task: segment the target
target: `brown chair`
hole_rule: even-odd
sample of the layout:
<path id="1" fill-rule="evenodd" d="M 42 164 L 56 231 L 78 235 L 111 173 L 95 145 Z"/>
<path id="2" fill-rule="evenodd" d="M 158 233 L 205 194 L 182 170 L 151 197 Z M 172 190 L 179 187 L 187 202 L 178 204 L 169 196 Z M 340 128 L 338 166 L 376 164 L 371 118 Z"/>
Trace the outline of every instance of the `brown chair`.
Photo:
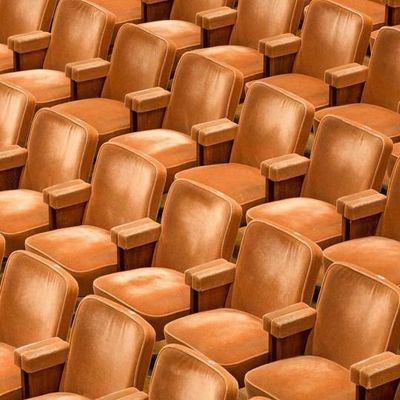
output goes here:
<path id="1" fill-rule="evenodd" d="M 143 218 L 156 218 L 164 187 L 166 176 L 165 168 L 155 160 L 142 154 L 135 152 L 123 145 L 112 143 L 106 143 L 101 148 L 96 164 L 91 185 L 80 180 L 67 182 L 52 187 L 45 191 L 44 201 L 49 205 L 51 218 L 50 225 L 54 230 L 29 237 L 25 243 L 26 249 L 56 262 L 69 272 L 78 281 L 81 297 L 93 292 L 93 281 L 100 276 L 118 271 L 117 246 L 112 242 L 110 231 L 117 231 L 124 228 L 124 225 Z"/>
<path id="2" fill-rule="evenodd" d="M 217 289 L 225 287 L 227 296 L 219 305 L 224 308 L 212 309 L 181 318 L 166 325 L 164 331 L 167 343 L 178 343 L 199 351 L 228 370 L 237 380 L 240 386 L 244 386 L 244 376 L 250 370 L 268 362 L 269 356 L 268 334 L 263 330 L 262 319 L 264 314 L 301 302 L 311 304 L 317 276 L 322 264 L 322 250 L 308 239 L 276 225 L 261 221 L 251 221 L 245 232 L 236 266 L 224 260 L 214 261 L 186 271 L 185 276 L 186 283 L 190 285 L 193 299 L 199 296 L 212 296 Z M 192 304 L 192 311 L 196 310 L 196 304 Z"/>
<path id="3" fill-rule="evenodd" d="M 351 98 L 355 103 L 347 105 L 345 100 L 340 106 L 327 108 L 316 113 L 315 120 L 315 128 L 317 128 L 320 121 L 325 115 L 336 115 L 368 126 L 386 135 L 394 141 L 400 141 L 400 115 L 397 111 L 400 98 L 400 68 L 396 55 L 400 53 L 400 27 L 384 27 L 380 31 L 372 53 L 369 67 L 353 63 L 333 70 L 325 75 L 325 82 L 330 85 L 332 91 L 337 91 L 345 99 Z M 358 89 L 357 97 L 353 97 L 345 94 Z"/>
<path id="4" fill-rule="evenodd" d="M 130 308 L 145 318 L 155 328 L 158 341 L 164 337 L 163 329 L 166 323 L 190 313 L 190 287 L 185 284 L 184 273 L 187 269 L 221 258 L 229 260 L 232 254 L 241 216 L 240 206 L 234 201 L 221 193 L 202 185 L 186 180 L 177 180 L 172 184 L 164 209 L 161 225 L 147 218 L 136 222 L 120 230 L 113 232 L 113 239 L 118 245 L 121 272 L 98 278 L 94 283 L 94 293 L 109 298 Z M 220 295 L 216 293 L 217 300 Z"/>
<path id="5" fill-rule="evenodd" d="M 243 77 L 241 73 L 232 67 L 214 61 L 206 57 L 196 54 L 190 53 L 183 56 L 177 69 L 171 92 L 159 88 L 155 88 L 137 92 L 127 96 L 126 103 L 131 110 L 132 128 L 133 134 L 123 135 L 111 140 L 137 149 L 157 159 L 167 168 L 167 191 L 177 172 L 196 166 L 197 162 L 196 142 L 190 136 L 192 127 L 197 124 L 224 118 L 233 119 L 243 86 Z M 212 146 L 209 151 L 214 152 L 216 146 Z"/>
<path id="6" fill-rule="evenodd" d="M 36 108 L 47 107 L 71 100 L 70 80 L 65 74 L 67 64 L 96 57 L 106 58 L 114 25 L 114 16 L 104 9 L 86 0 L 60 0 L 55 15 L 51 33 L 39 31 L 12 36 L 8 39 L 9 48 L 14 51 L 17 72 L 10 73 L 1 75 L 0 80 L 19 86 L 33 95 L 36 101 Z"/>
<path id="7" fill-rule="evenodd" d="M 263 81 L 280 87 L 296 94 L 304 98 L 314 105 L 317 110 L 333 105 L 335 99 L 333 95 L 329 93 L 329 87 L 324 81 L 324 75 L 333 68 L 354 62 L 362 63 L 367 50 L 372 24 L 370 18 L 356 11 L 329 0 L 313 0 L 306 15 L 300 38 L 292 34 L 285 34 L 262 40 L 259 47 L 260 51 L 264 56 L 264 70 L 267 77 Z"/>
<path id="8" fill-rule="evenodd" d="M 8 48 L 7 43 L 9 37 L 17 34 L 21 34 L 39 30 L 44 31 L 49 31 L 52 19 L 58 0 L 12 0 L 0 0 L 0 73 L 10 72 L 14 70 L 14 65 L 13 52 Z"/>
<path id="9" fill-rule="evenodd" d="M 155 333 L 151 326 L 139 316 L 133 313 L 124 307 L 106 299 L 95 296 L 89 296 L 81 301 L 77 310 L 68 343 L 58 338 L 52 338 L 28 345 L 17 349 L 15 353 L 15 364 L 21 367 L 24 385 L 24 398 L 37 397 L 41 399 L 93 399 L 112 394 L 114 398 L 118 398 L 118 392 L 125 390 L 134 386 L 142 390 L 150 362 L 155 339 Z"/>
<path id="10" fill-rule="evenodd" d="M 53 185 L 75 179 L 88 179 L 91 170 L 97 143 L 97 134 L 93 129 L 82 122 L 47 109 L 38 111 L 34 119 L 28 143 L 27 149 L 12 144 L 0 150 L 0 231 L 6 239 L 6 246 L 5 255 L 8 256 L 12 251 L 24 248 L 25 239 L 29 236 L 49 229 L 49 219 L 48 208 L 43 199 L 43 190 Z"/>
<path id="11" fill-rule="evenodd" d="M 277 400 L 331 400 L 339 398 L 345 400 L 392 400 L 397 387 L 400 374 L 400 356 L 391 352 L 396 352 L 400 336 L 400 289 L 388 281 L 358 267 L 344 264 L 333 264 L 325 275 L 316 309 L 299 303 L 294 311 L 291 307 L 267 314 L 264 318 L 264 325 L 272 337 L 273 355 L 271 363 L 250 371 L 245 378 L 247 391 L 249 396 L 265 395 Z"/>
<path id="12" fill-rule="evenodd" d="M 203 124 L 195 125 L 192 129 L 192 137 L 198 142 L 198 164 L 203 165 L 177 173 L 175 178 L 185 178 L 199 182 L 212 187 L 226 194 L 236 200 L 242 207 L 243 224 L 245 224 L 245 215 L 247 210 L 266 201 L 266 185 L 265 180 L 260 171 L 265 160 L 291 153 L 303 154 L 311 129 L 314 112 L 313 106 L 305 100 L 280 89 L 258 81 L 250 89 L 244 103 L 239 125 L 225 119 Z M 225 154 L 221 152 L 211 160 L 206 160 L 208 164 L 215 163 L 212 165 L 204 165 L 204 161 L 199 156 L 207 151 L 207 147 L 216 145 L 227 147 Z"/>
<path id="13" fill-rule="evenodd" d="M 238 400 L 239 392 L 235 379 L 227 372 L 213 361 L 199 353 L 179 345 L 168 345 L 161 350 L 157 359 L 150 384 L 150 390 L 148 396 L 145 392 L 135 393 L 127 398 L 131 400 L 160 400 L 187 399 L 189 394 L 191 400 Z"/>
<path id="14" fill-rule="evenodd" d="M 150 33 L 143 28 L 130 24 L 125 24 L 120 30 L 114 47 L 111 62 L 99 59 L 74 63 L 67 71 L 74 85 L 98 85 L 98 92 L 93 91 L 94 98 L 90 98 L 61 104 L 53 109 L 75 116 L 93 126 L 99 133 L 99 146 L 113 137 L 130 132 L 130 112 L 124 105 L 125 96 L 129 93 L 158 86 L 165 88 L 168 83 L 174 61 L 175 49 L 169 42 L 156 35 Z M 76 89 L 75 94 L 80 91 Z"/>
<path id="15" fill-rule="evenodd" d="M 391 141 L 385 136 L 366 127 L 335 117 L 328 116 L 323 119 L 317 132 L 311 155 L 311 160 L 296 154 L 279 157 L 264 164 L 264 171 L 269 187 L 268 199 L 270 203 L 251 208 L 247 214 L 247 220 L 262 219 L 274 222 L 300 233 L 314 241 L 323 248 L 351 238 L 357 227 L 349 225 L 342 226 L 342 217 L 335 206 L 341 207 L 342 197 L 368 189 L 380 190 L 392 147 Z"/>
<path id="16" fill-rule="evenodd" d="M 74 279 L 57 265 L 50 261 L 25 251 L 17 251 L 9 257 L 1 283 L 0 290 L 0 399 L 17 400 L 22 398 L 21 385 L 21 376 L 20 369 L 14 365 L 14 350 L 19 347 L 57 336 L 62 339 L 66 338 L 74 310 L 78 292 L 78 286 Z"/>

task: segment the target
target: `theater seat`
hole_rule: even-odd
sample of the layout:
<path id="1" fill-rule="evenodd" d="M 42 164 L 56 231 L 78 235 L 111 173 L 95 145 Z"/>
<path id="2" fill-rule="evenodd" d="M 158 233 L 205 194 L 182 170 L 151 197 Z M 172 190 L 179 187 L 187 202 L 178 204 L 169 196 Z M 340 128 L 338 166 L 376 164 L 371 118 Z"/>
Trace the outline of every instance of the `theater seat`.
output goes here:
<path id="1" fill-rule="evenodd" d="M 269 359 L 268 335 L 263 328 L 262 318 L 265 314 L 299 302 L 311 303 L 317 276 L 322 264 L 322 251 L 309 240 L 281 227 L 261 221 L 251 221 L 245 232 L 236 266 L 224 260 L 207 264 L 185 272 L 186 282 L 191 284 L 193 296 L 198 293 L 205 297 L 220 287 L 228 285 L 230 293 L 220 306 L 225 308 L 212 309 L 181 318 L 166 325 L 165 334 L 167 343 L 178 343 L 199 351 L 225 368 L 236 378 L 240 386 L 244 386 L 244 376 L 249 370 L 267 363 Z"/>
<path id="2" fill-rule="evenodd" d="M 96 296 L 88 296 L 79 303 L 68 342 L 56 338 L 52 338 L 25 346 L 16 350 L 15 355 L 15 363 L 22 368 L 24 379 L 24 391 L 28 397 L 34 397 L 40 399 L 95 399 L 109 394 L 117 400 L 119 391 L 126 391 L 133 392 L 132 386 L 142 390 L 150 362 L 155 338 L 154 330 L 141 318 L 120 305 Z M 54 368 L 58 368 L 58 374 L 54 373 Z M 52 392 L 49 388 L 56 388 Z M 43 385 L 43 380 L 48 385 Z"/>
<path id="3" fill-rule="evenodd" d="M 121 272 L 101 277 L 95 280 L 94 285 L 95 294 L 112 299 L 128 307 L 145 318 L 156 330 L 158 341 L 164 338 L 163 328 L 165 324 L 190 313 L 190 287 L 185 283 L 184 272 L 188 269 L 213 260 L 223 258 L 227 260 L 231 257 L 241 217 L 241 210 L 237 203 L 223 194 L 205 186 L 186 180 L 177 180 L 173 184 L 168 195 L 160 225 L 148 219 L 144 219 L 114 233 L 114 240 L 120 248 Z"/>
<path id="4" fill-rule="evenodd" d="M 57 336 L 62 339 L 66 338 L 74 310 L 78 292 L 78 285 L 71 276 L 52 262 L 25 251 L 17 251 L 9 257 L 2 280 L 0 290 L 0 399 L 20 400 L 22 398 L 20 369 L 14 365 L 14 352 L 16 348 Z"/>
<path id="5" fill-rule="evenodd" d="M 386 280 L 368 272 L 359 267 L 342 264 L 333 264 L 326 272 L 316 309 L 300 304 L 295 312 L 289 308 L 265 315 L 265 325 L 273 339 L 276 354 L 271 363 L 257 368 L 247 373 L 245 380 L 249 398 L 259 395 L 265 395 L 278 400 L 307 400 L 334 399 L 352 400 L 363 398 L 393 399 L 397 388 L 398 376 L 398 369 L 400 365 L 400 356 L 395 354 L 399 341 L 399 312 L 400 292 L 398 288 Z"/>
<path id="6" fill-rule="evenodd" d="M 144 218 L 156 218 L 166 178 L 165 168 L 153 159 L 117 143 L 107 143 L 102 146 L 97 159 L 91 185 L 80 180 L 76 180 L 56 185 L 46 191 L 44 201 L 49 205 L 52 228 L 61 228 L 31 236 L 25 241 L 26 249 L 41 255 L 56 262 L 69 272 L 78 281 L 81 297 L 93 292 L 93 282 L 97 277 L 118 271 L 117 247 L 111 240 L 112 232 L 122 229 L 125 225 Z M 79 211 L 77 218 L 77 207 Z"/>
<path id="7" fill-rule="evenodd" d="M 279 157 L 270 161 L 266 167 L 266 175 L 270 182 L 269 203 L 254 207 L 247 212 L 247 220 L 263 219 L 277 223 L 292 229 L 311 239 L 323 248 L 342 241 L 342 217 L 335 206 L 340 203 L 344 197 L 368 189 L 380 190 L 392 146 L 391 141 L 387 137 L 364 126 L 331 116 L 327 116 L 323 119 L 317 132 L 310 160 L 298 155 L 292 155 Z M 278 185 L 275 189 L 274 183 Z"/>
<path id="8" fill-rule="evenodd" d="M 49 230 L 49 216 L 47 206 L 43 200 L 43 190 L 53 185 L 75 179 L 88 179 L 91 170 L 97 142 L 97 134 L 93 129 L 82 122 L 47 109 L 38 111 L 34 119 L 28 143 L 27 149 L 14 145 L 4 147 L 0 152 L 1 175 L 0 180 L 0 231 L 6 239 L 6 246 L 5 255 L 8 256 L 12 251 L 24 248 L 24 240 L 32 234 Z"/>

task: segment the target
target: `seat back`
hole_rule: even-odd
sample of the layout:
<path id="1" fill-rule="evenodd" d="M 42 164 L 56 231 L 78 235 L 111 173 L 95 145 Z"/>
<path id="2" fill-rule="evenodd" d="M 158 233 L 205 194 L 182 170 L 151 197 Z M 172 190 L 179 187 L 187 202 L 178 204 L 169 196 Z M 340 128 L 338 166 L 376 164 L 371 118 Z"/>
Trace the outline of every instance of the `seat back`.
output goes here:
<path id="1" fill-rule="evenodd" d="M 258 42 L 262 39 L 286 33 L 296 33 L 299 25 L 304 5 L 304 0 L 240 0 L 238 7 L 238 16 L 231 35 L 230 44 L 235 45 L 239 45 L 258 49 Z"/>
<path id="2" fill-rule="evenodd" d="M 314 107 L 308 102 L 297 96 L 280 89 L 261 82 L 256 82 L 249 88 L 241 114 L 238 133 L 235 139 L 231 155 L 231 162 L 246 164 L 258 168 L 262 161 L 275 157 L 296 152 L 296 153 L 303 154 L 312 125 L 314 114 Z"/>
<path id="3" fill-rule="evenodd" d="M 92 193 L 83 218 L 83 224 L 97 226 L 107 230 L 119 225 L 147 217 L 155 219 L 157 214 L 164 188 L 166 177 L 166 168 L 154 159 L 122 144 L 114 143 L 105 143 L 100 149 L 92 179 Z"/>
<path id="4" fill-rule="evenodd" d="M 60 391 L 73 393 L 93 399 L 131 387 L 142 389 L 151 358 L 153 348 L 155 341 L 155 332 L 149 324 L 134 312 L 122 306 L 102 297 L 90 295 L 83 299 L 79 305 L 73 325 L 70 340 L 70 350 L 61 380 Z"/>
<path id="5" fill-rule="evenodd" d="M 186 400 L 190 397 L 190 400 L 237 400 L 239 395 L 239 389 L 236 380 L 223 368 L 216 363 L 208 359 L 203 355 L 186 347 L 174 344 L 171 344 L 164 347 L 159 353 L 154 370 L 150 386 L 149 396 L 149 400 Z"/>
<path id="6" fill-rule="evenodd" d="M 315 284 L 322 262 L 322 250 L 310 240 L 289 230 L 265 221 L 255 220 L 248 225 L 242 242 L 236 267 L 235 280 L 226 306 L 250 313 L 260 318 L 266 313 L 274 311 L 299 302 L 311 303 Z"/>
<path id="7" fill-rule="evenodd" d="M 91 127 L 80 120 L 60 113 L 50 109 L 42 109 L 37 112 L 33 121 L 30 135 L 28 141 L 28 156 L 19 184 L 19 188 L 40 191 L 47 187 L 75 179 L 87 180 L 91 170 L 97 144 L 97 132 Z"/>
<path id="8" fill-rule="evenodd" d="M 78 295 L 78 286 L 73 277 L 55 263 L 32 253 L 24 251 L 16 251 L 9 256 L 0 287 L 0 341 L 14 347 L 19 347 L 49 338 L 58 336 L 64 339 L 66 338 Z"/>
<path id="9" fill-rule="evenodd" d="M 190 134 L 193 125 L 222 118 L 227 118 L 232 119 L 239 101 L 243 85 L 243 75 L 236 69 L 226 64 L 219 63 L 207 57 L 193 52 L 183 55 L 178 65 L 172 87 L 170 103 L 167 109 L 162 128 L 175 130 L 184 133 Z"/>
<path id="10" fill-rule="evenodd" d="M 173 5 L 171 11 L 170 20 L 180 20 L 195 23 L 196 13 L 224 6 L 229 6 L 230 8 L 233 4 L 233 0 L 189 0 L 191 1 L 183 0 L 174 0 Z"/>
<path id="11" fill-rule="evenodd" d="M 306 14 L 301 36 L 302 40 L 301 47 L 296 57 L 293 69 L 293 72 L 307 75 L 323 80 L 326 69 L 354 62 L 362 63 L 368 46 L 370 34 L 372 29 L 372 22 L 370 18 L 356 11 L 329 0 L 313 0 L 310 5 Z"/>
<path id="12" fill-rule="evenodd" d="M 0 0 L 0 43 L 7 44 L 7 40 L 9 36 L 40 30 L 49 31 L 51 22 L 58 0 Z"/>
<path id="13" fill-rule="evenodd" d="M 161 235 L 157 245 L 153 262 L 154 266 L 174 269 L 182 272 L 191 267 L 220 258 L 230 259 L 232 253 L 241 218 L 241 208 L 235 201 L 221 193 L 204 185 L 183 179 L 179 179 L 172 184 L 169 192 L 163 214 Z"/>
<path id="14" fill-rule="evenodd" d="M 45 58 L 43 68 L 64 71 L 67 63 L 79 61 L 97 57 L 106 58 L 111 40 L 115 23 L 115 16 L 108 11 L 86 0 L 60 0 L 55 14 L 50 44 Z"/>
<path id="15" fill-rule="evenodd" d="M 371 59 L 369 65 L 369 73 L 362 98 L 362 102 L 373 104 L 397 111 L 398 104 L 400 100 L 400 66 L 398 60 L 400 56 L 400 31 L 399 27 L 383 27 L 379 32 L 373 48 Z"/>
<path id="16" fill-rule="evenodd" d="M 380 190 L 389 157 L 393 146 L 392 142 L 388 137 L 365 126 L 357 123 L 333 116 L 327 116 L 322 120 L 318 129 L 312 150 L 310 166 L 305 178 L 301 196 L 318 199 L 335 205 L 337 199 L 343 196 L 369 189 Z"/>
<path id="17" fill-rule="evenodd" d="M 308 342 L 306 353 L 329 359 L 347 368 L 355 363 L 385 351 L 396 352 L 400 336 L 400 292 L 399 288 L 385 279 L 361 268 L 355 266 L 340 264 L 332 264 L 326 272 L 317 304 L 317 316 L 316 323 Z"/>
<path id="18" fill-rule="evenodd" d="M 29 92 L 25 91 L 18 87 L 6 82 L 0 82 L 0 104 L 2 105 L 0 108 L 0 147 L 4 146 L 17 144 L 25 147 L 32 119 L 34 114 L 35 104 L 35 99 Z"/>
<path id="19" fill-rule="evenodd" d="M 175 57 L 175 46 L 165 39 L 153 33 L 148 32 L 145 28 L 131 24 L 124 24 L 119 31 L 117 37 L 113 50 L 113 54 L 111 60 L 111 67 L 103 88 L 102 97 L 123 101 L 127 93 L 133 92 L 158 86 L 162 87 L 166 87 L 168 83 Z"/>

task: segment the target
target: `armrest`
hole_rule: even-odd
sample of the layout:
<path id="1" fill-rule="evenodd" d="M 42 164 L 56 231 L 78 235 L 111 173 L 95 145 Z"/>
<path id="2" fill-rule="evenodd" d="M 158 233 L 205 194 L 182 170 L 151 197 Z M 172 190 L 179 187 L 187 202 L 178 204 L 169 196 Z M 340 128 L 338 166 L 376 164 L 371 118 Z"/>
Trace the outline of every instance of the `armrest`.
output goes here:
<path id="1" fill-rule="evenodd" d="M 153 21 L 169 19 L 173 2 L 173 0 L 142 0 L 142 15 L 144 22 L 149 22 Z"/>
<path id="2" fill-rule="evenodd" d="M 228 26 L 232 26 L 236 23 L 237 17 L 237 10 L 236 10 L 226 6 L 200 12 L 196 14 L 196 24 L 203 29 L 208 30 L 212 30 L 222 28 Z"/>
<path id="3" fill-rule="evenodd" d="M 71 181 L 52 186 L 44 189 L 43 192 L 43 201 L 47 204 L 54 209 L 61 209 L 88 202 L 90 198 L 91 192 L 91 184 L 87 183 L 80 179 L 76 179 Z"/>
<path id="4" fill-rule="evenodd" d="M 0 150 L 0 171 L 5 171 L 17 168 L 23 167 L 25 164 L 27 159 L 28 153 L 27 149 L 21 147 L 17 145 L 9 145 Z"/>
<path id="5" fill-rule="evenodd" d="M 107 61 L 100 58 L 93 58 L 93 59 L 68 63 L 65 68 L 66 76 L 72 80 L 76 82 L 82 82 L 94 80 L 101 78 L 105 78 L 109 71 L 111 63 Z"/>
<path id="6" fill-rule="evenodd" d="M 146 393 L 139 391 L 136 389 L 132 387 L 132 388 L 125 389 L 100 397 L 99 400 L 146 400 L 148 399 L 148 395 Z"/>
<path id="7" fill-rule="evenodd" d="M 301 38 L 291 33 L 287 33 L 263 39 L 259 41 L 259 52 L 266 56 L 270 58 L 274 58 L 281 57 L 297 53 L 300 49 L 301 45 Z"/>

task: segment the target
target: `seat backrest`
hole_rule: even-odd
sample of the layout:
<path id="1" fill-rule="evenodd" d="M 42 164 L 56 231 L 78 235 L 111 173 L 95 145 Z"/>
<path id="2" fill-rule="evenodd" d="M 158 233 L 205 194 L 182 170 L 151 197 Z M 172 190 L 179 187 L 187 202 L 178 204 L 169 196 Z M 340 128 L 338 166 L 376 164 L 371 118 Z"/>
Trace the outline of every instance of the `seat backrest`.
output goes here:
<path id="1" fill-rule="evenodd" d="M 70 350 L 61 381 L 60 391 L 73 393 L 93 399 L 131 387 L 142 389 L 151 358 L 155 337 L 154 329 L 141 317 L 129 309 L 107 299 L 91 295 L 83 299 L 78 307 L 72 329 L 70 340 Z"/>
<path id="2" fill-rule="evenodd" d="M 369 72 L 362 98 L 362 102 L 373 104 L 397 111 L 398 104 L 400 100 L 400 65 L 398 61 L 400 54 L 400 27 L 383 27 L 379 32 L 373 48 L 372 54 L 369 65 Z"/>
<path id="3" fill-rule="evenodd" d="M 355 363 L 385 351 L 396 352 L 400 336 L 400 289 L 384 278 L 356 266 L 341 264 L 332 264 L 326 272 L 317 304 L 317 318 L 315 326 L 309 338 L 306 353 L 329 359 L 347 368 Z"/>
<path id="4" fill-rule="evenodd" d="M 300 20 L 304 6 L 304 0 L 240 0 L 238 7 L 238 16 L 231 35 L 230 44 L 235 45 L 239 45 L 258 49 L 258 42 L 262 39 L 286 33 L 296 33 L 299 26 Z"/>
<path id="5" fill-rule="evenodd" d="M 23 90 L 19 87 L 5 82 L 0 82 L 0 146 L 13 145 L 17 144 L 25 147 L 31 123 L 33 118 L 35 106 L 35 98 L 28 92 Z"/>
<path id="6" fill-rule="evenodd" d="M 235 139 L 231 155 L 231 162 L 246 164 L 258 168 L 262 161 L 283 155 L 293 153 L 303 154 L 311 129 L 314 116 L 314 107 L 307 101 L 282 89 L 261 82 L 257 82 L 252 85 L 247 93 L 240 120 L 238 133 Z"/>
<path id="7" fill-rule="evenodd" d="M 92 179 L 92 193 L 84 215 L 83 224 L 97 226 L 107 230 L 119 225 L 147 217 L 155 219 L 157 214 L 164 188 L 166 177 L 166 168 L 156 160 L 127 146 L 113 142 L 104 144 L 99 151 Z"/>
<path id="8" fill-rule="evenodd" d="M 219 63 L 207 57 L 194 52 L 190 52 L 183 55 L 178 65 L 172 87 L 170 102 L 163 123 L 163 128 L 175 130 L 184 133 L 190 134 L 192 126 L 196 124 L 223 118 L 233 119 L 236 108 L 239 102 L 243 84 L 243 75 L 236 69 L 226 64 Z"/>
<path id="9" fill-rule="evenodd" d="M 388 137 L 365 126 L 342 118 L 327 115 L 321 122 L 316 135 L 311 154 L 311 162 L 304 181 L 301 196 L 318 199 L 335 205 L 337 199 L 343 196 L 369 189 L 380 190 L 388 161 L 393 146 L 392 142 Z"/>
<path id="10" fill-rule="evenodd" d="M 0 0 L 0 43 L 7 44 L 7 38 L 12 35 L 26 33 L 39 30 L 49 31 L 53 15 L 58 2 L 58 0 Z"/>
<path id="11" fill-rule="evenodd" d="M 106 58 L 111 40 L 115 23 L 115 16 L 108 11 L 86 0 L 61 0 L 57 8 L 54 19 L 50 44 L 45 58 L 43 68 L 64 71 L 67 63 L 79 61 L 97 57 Z"/>
<path id="12" fill-rule="evenodd" d="M 161 235 L 157 245 L 153 262 L 153 266 L 175 269 L 182 272 L 191 267 L 220 258 L 230 259 L 232 253 L 241 218 L 241 208 L 234 200 L 215 190 L 204 185 L 183 179 L 178 179 L 171 185 L 163 212 Z"/>
<path id="13" fill-rule="evenodd" d="M 19 188 L 40 191 L 47 187 L 75 179 L 87 180 L 91 170 L 96 149 L 98 135 L 95 129 L 78 119 L 60 113 L 51 109 L 44 108 L 38 111 L 34 118 L 28 141 L 28 156 L 19 184 Z"/>
<path id="14" fill-rule="evenodd" d="M 170 42 L 156 34 L 148 32 L 145 28 L 137 25 L 129 24 L 124 24 L 119 31 L 114 45 L 111 63 L 111 67 L 102 92 L 102 97 L 123 101 L 127 93 L 133 92 L 158 86 L 163 87 L 167 86 L 174 62 L 176 47 Z"/>
<path id="15" fill-rule="evenodd" d="M 293 72 L 312 76 L 319 79 L 323 79 L 326 69 L 354 62 L 362 63 L 368 46 L 370 34 L 372 29 L 372 22 L 369 17 L 356 11 L 329 0 L 313 0 L 310 5 L 306 15 L 301 35 L 302 41 L 301 47 L 296 57 L 293 69 Z"/>
<path id="16" fill-rule="evenodd" d="M 322 262 L 322 250 L 310 240 L 289 230 L 265 221 L 255 220 L 248 225 L 242 242 L 236 267 L 235 280 L 226 306 L 250 313 L 260 318 L 266 313 L 274 311 L 299 302 L 311 303 L 315 284 Z"/>
<path id="17" fill-rule="evenodd" d="M 196 14 L 200 12 L 224 6 L 229 6 L 230 8 L 233 4 L 233 0 L 174 0 L 173 5 L 171 11 L 170 20 L 180 20 L 195 23 Z"/>
<path id="18" fill-rule="evenodd" d="M 22 346 L 53 337 L 58 336 L 62 339 L 66 338 L 78 295 L 78 285 L 74 278 L 63 269 L 53 262 L 32 253 L 24 251 L 16 251 L 9 256 L 0 287 L 0 342 L 16 347 Z"/>
<path id="19" fill-rule="evenodd" d="M 158 356 L 152 377 L 149 394 L 149 400 L 195 400 L 237 400 L 239 395 L 239 389 L 236 380 L 223 368 L 200 353 L 183 346 L 175 344 L 170 344 L 161 349 Z"/>

